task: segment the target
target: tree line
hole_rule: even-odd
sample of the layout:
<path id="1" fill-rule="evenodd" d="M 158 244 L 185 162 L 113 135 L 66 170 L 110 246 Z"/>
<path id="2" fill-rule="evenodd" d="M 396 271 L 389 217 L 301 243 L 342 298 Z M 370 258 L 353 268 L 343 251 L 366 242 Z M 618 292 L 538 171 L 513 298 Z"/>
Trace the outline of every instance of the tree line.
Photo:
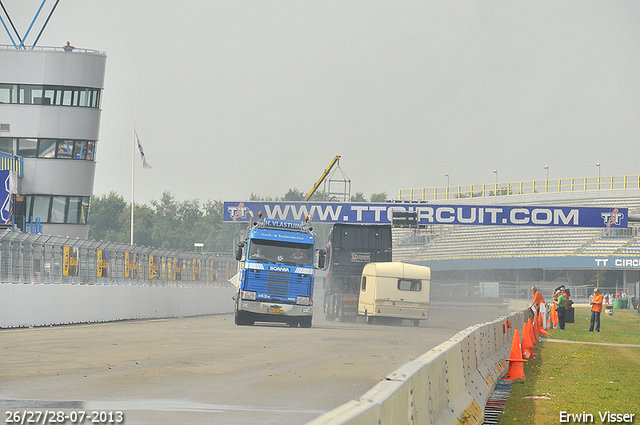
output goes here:
<path id="1" fill-rule="evenodd" d="M 159 200 L 152 200 L 150 206 L 145 204 L 134 204 L 134 244 L 152 247 L 185 251 L 194 251 L 194 243 L 204 243 L 204 252 L 232 252 L 234 242 L 241 238 L 246 224 L 223 222 L 223 200 L 209 200 L 203 203 L 196 199 L 183 201 L 178 201 L 172 193 L 165 191 Z M 130 243 L 131 215 L 131 203 L 127 203 L 121 195 L 113 191 L 107 195 L 92 196 L 89 218 L 89 238 L 93 239 L 126 244 Z M 249 201 L 304 201 L 304 194 L 297 189 L 291 189 L 281 198 L 264 198 L 252 193 Z M 319 243 L 325 242 L 330 226 L 316 224 Z M 384 202 L 387 198 L 386 192 L 370 196 L 370 202 Z M 351 202 L 367 202 L 363 192 L 356 192 L 351 198 Z M 323 200 L 324 193 L 315 193 L 311 200 Z"/>

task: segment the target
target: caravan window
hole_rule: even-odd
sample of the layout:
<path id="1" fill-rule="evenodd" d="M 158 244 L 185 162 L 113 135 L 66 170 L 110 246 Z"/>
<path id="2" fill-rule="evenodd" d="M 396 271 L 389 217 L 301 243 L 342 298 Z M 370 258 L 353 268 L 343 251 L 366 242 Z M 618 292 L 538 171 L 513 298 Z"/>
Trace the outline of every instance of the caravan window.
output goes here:
<path id="1" fill-rule="evenodd" d="M 362 276 L 361 290 L 364 291 L 366 290 L 366 276 Z"/>
<path id="2" fill-rule="evenodd" d="M 415 279 L 398 279 L 397 288 L 402 291 L 411 291 L 420 292 L 422 289 L 422 284 L 421 280 Z"/>

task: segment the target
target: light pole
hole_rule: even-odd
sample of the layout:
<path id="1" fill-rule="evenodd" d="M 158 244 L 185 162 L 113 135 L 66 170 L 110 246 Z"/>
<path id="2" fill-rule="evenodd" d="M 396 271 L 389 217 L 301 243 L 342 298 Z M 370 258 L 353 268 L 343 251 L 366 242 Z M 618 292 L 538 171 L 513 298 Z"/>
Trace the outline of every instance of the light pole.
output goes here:
<path id="1" fill-rule="evenodd" d="M 449 174 L 447 173 L 445 173 L 445 175 L 447 178 L 447 184 L 446 195 L 446 199 L 450 198 L 449 197 L 449 186 L 450 188 L 449 179 Z"/>
<path id="2" fill-rule="evenodd" d="M 600 187 L 600 184 L 601 170 L 599 161 L 596 165 L 598 169 L 598 175 L 597 188 L 599 191 Z"/>
<path id="3" fill-rule="evenodd" d="M 545 192 L 548 192 L 548 188 L 549 182 L 548 183 L 549 177 L 549 169 L 547 165 L 545 165 L 544 168 L 546 171 L 546 177 L 545 188 Z"/>
<path id="4" fill-rule="evenodd" d="M 494 196 L 496 196 L 498 195 L 497 191 L 498 187 L 497 188 L 498 180 L 498 170 L 496 169 L 494 169 L 493 172 L 495 175 L 495 185 Z"/>

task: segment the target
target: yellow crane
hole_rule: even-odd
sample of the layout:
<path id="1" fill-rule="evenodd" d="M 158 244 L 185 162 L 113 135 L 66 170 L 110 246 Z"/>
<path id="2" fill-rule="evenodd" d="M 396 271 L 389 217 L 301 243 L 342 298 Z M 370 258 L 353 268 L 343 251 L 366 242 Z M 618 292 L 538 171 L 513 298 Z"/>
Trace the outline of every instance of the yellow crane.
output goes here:
<path id="1" fill-rule="evenodd" d="M 314 185 L 310 192 L 305 196 L 304 201 L 308 201 L 313 195 L 317 190 L 318 188 L 326 178 L 331 171 L 334 166 L 339 163 L 340 155 L 336 155 L 334 159 L 331 162 L 328 167 L 323 173 L 319 179 Z"/>

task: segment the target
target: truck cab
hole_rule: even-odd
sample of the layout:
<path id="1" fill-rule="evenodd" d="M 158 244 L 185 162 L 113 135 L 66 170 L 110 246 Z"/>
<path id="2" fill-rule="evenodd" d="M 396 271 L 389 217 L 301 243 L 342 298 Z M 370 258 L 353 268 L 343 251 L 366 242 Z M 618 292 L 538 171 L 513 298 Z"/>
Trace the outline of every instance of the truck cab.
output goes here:
<path id="1" fill-rule="evenodd" d="M 256 321 L 269 322 L 281 322 L 293 327 L 298 326 L 307 328 L 312 326 L 314 277 L 314 236 L 312 227 L 306 222 L 297 222 L 281 220 L 264 219 L 260 217 L 259 221 L 251 223 L 245 241 L 241 242 L 236 251 L 236 258 L 239 262 L 237 278 L 238 291 L 235 297 L 235 324 L 240 325 L 253 325 Z M 320 262 L 325 259 L 320 255 Z"/>

